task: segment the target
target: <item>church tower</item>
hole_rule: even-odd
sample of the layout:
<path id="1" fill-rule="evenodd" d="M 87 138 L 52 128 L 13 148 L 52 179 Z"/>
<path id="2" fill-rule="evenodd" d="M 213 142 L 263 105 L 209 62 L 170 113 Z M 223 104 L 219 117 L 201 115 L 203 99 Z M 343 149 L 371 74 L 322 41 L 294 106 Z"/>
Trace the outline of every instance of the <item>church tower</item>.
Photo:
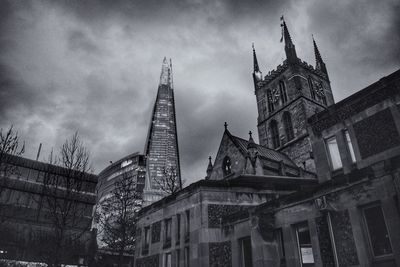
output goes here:
<path id="1" fill-rule="evenodd" d="M 259 68 L 255 50 L 253 44 L 253 58 L 254 64 L 253 77 L 258 110 L 258 132 L 261 145 L 286 153 L 298 166 L 314 172 L 315 168 L 309 134 L 307 131 L 307 119 L 317 112 L 321 111 L 334 103 L 332 92 L 326 66 L 322 59 L 314 38 L 313 39 L 314 50 L 316 59 L 316 66 L 314 67 L 298 58 L 295 46 L 290 35 L 287 25 L 282 16 L 281 21 L 282 37 L 281 42 L 284 41 L 286 58 L 283 63 L 263 77 Z"/>
<path id="2" fill-rule="evenodd" d="M 181 178 L 179 155 L 174 97 L 172 69 L 172 62 L 164 58 L 162 65 L 160 80 L 156 99 L 153 110 L 145 147 L 146 163 L 146 178 L 143 198 L 145 206 L 160 199 L 173 191 L 182 187 Z M 167 177 L 177 177 L 173 180 L 175 184 L 171 186 L 170 181 L 166 182 Z"/>

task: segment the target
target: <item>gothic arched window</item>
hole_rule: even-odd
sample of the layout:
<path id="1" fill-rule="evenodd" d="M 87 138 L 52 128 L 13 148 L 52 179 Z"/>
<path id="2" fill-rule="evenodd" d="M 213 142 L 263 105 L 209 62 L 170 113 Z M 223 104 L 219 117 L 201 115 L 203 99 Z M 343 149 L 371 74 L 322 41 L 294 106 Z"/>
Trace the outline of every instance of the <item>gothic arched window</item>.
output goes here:
<path id="1" fill-rule="evenodd" d="M 307 78 L 309 87 L 310 90 L 311 98 L 315 100 L 316 98 L 316 97 L 313 84 L 312 80 L 310 76 L 308 76 L 308 80 Z"/>
<path id="2" fill-rule="evenodd" d="M 230 174 L 231 174 L 231 160 L 229 156 L 225 156 L 223 160 L 222 167 L 224 176 L 226 176 Z"/>
<path id="3" fill-rule="evenodd" d="M 281 80 L 279 83 L 280 94 L 281 98 L 282 104 L 286 103 L 288 99 L 287 94 L 285 83 Z"/>
<path id="4" fill-rule="evenodd" d="M 274 110 L 274 106 L 272 98 L 272 94 L 270 89 L 267 89 L 267 96 L 268 110 L 269 112 L 273 112 Z"/>
<path id="5" fill-rule="evenodd" d="M 280 141 L 279 134 L 278 125 L 277 121 L 273 120 L 270 123 L 270 129 L 272 142 L 273 148 L 276 148 L 280 146 Z"/>
<path id="6" fill-rule="evenodd" d="M 289 141 L 293 139 L 294 138 L 294 134 L 292 122 L 290 113 L 287 111 L 283 113 L 283 122 L 286 136 L 286 140 Z"/>

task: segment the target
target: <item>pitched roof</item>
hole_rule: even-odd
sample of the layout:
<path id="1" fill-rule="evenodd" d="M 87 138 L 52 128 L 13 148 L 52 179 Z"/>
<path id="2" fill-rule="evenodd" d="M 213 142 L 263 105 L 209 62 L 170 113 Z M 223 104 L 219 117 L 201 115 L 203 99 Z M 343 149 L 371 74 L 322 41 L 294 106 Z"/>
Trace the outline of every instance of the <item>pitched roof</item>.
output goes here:
<path id="1" fill-rule="evenodd" d="M 286 165 L 290 166 L 298 168 L 297 167 L 297 165 L 285 154 L 274 150 L 255 143 L 259 156 L 273 160 L 278 162 L 283 161 Z M 247 153 L 248 140 L 243 139 L 239 137 L 234 136 L 228 131 L 226 131 L 228 135 L 236 146 L 244 153 Z"/>

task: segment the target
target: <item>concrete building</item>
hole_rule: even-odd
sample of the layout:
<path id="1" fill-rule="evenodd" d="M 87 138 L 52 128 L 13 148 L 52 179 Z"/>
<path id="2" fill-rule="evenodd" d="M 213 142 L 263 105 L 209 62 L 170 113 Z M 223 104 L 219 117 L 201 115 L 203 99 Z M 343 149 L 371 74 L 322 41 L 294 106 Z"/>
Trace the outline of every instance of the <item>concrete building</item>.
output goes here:
<path id="1" fill-rule="evenodd" d="M 73 171 L 57 166 L 20 157 L 8 155 L 2 157 L 1 166 L 6 166 L 13 171 L 1 172 L 0 179 L 1 184 L 0 193 L 0 258 L 34 262 L 47 262 L 52 254 L 49 254 L 54 236 L 55 219 L 60 217 L 54 214 L 54 205 L 62 203 L 73 210 L 66 224 L 63 246 L 64 250 L 60 259 L 63 264 L 87 265 L 92 257 L 91 248 L 95 237 L 90 230 L 92 218 L 92 210 L 96 202 L 95 188 L 97 183 L 97 175 Z M 78 186 L 79 190 L 68 191 L 65 187 L 65 181 Z M 53 197 L 57 197 L 57 202 L 51 202 Z M 48 190 L 49 186 L 58 190 Z"/>
<path id="2" fill-rule="evenodd" d="M 160 77 L 160 81 L 151 119 L 145 147 L 146 162 L 147 166 L 146 179 L 144 194 L 144 204 L 146 205 L 162 198 L 166 194 L 161 187 L 165 171 L 173 171 L 177 177 L 176 182 L 181 189 L 181 178 L 176 120 L 172 67 L 171 59 L 168 64 L 166 57 L 164 58 Z"/>
<path id="3" fill-rule="evenodd" d="M 138 222 L 138 235 L 135 266 L 230 266 L 234 267 L 271 266 L 400 266 L 400 153 L 400 70 L 395 72 L 349 97 L 335 104 L 333 100 L 326 68 L 315 43 L 316 67 L 311 66 L 298 59 L 285 22 L 282 24 L 287 58 L 283 64 L 263 78 L 259 69 L 254 50 L 254 79 L 259 116 L 258 123 L 260 145 L 254 143 L 251 136 L 246 140 L 232 135 L 226 127 L 213 165 L 210 159 L 206 179 L 195 183 L 141 210 Z"/>

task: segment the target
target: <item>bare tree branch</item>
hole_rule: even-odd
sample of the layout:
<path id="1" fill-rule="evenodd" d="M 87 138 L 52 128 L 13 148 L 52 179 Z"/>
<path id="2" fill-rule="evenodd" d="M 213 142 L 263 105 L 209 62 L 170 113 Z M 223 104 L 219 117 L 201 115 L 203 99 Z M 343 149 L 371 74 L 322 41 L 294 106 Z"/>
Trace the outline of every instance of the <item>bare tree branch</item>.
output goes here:
<path id="1" fill-rule="evenodd" d="M 119 258 L 118 262 L 118 266 L 122 266 L 124 254 L 133 254 L 136 236 L 136 230 L 135 226 L 137 213 L 141 207 L 142 203 L 141 196 L 137 189 L 137 184 L 135 180 L 125 172 L 114 184 L 114 188 L 111 194 L 104 196 L 104 198 L 100 200 L 99 208 L 97 212 L 97 216 L 101 240 L 106 246 L 105 248 L 114 252 L 118 253 Z"/>
<path id="2" fill-rule="evenodd" d="M 163 174 L 162 178 L 155 179 L 154 181 L 158 186 L 162 192 L 168 195 L 174 194 L 175 193 L 181 189 L 179 178 L 177 174 L 177 172 L 176 167 L 172 166 L 167 166 L 163 168 Z M 182 183 L 183 185 L 183 180 Z"/>

